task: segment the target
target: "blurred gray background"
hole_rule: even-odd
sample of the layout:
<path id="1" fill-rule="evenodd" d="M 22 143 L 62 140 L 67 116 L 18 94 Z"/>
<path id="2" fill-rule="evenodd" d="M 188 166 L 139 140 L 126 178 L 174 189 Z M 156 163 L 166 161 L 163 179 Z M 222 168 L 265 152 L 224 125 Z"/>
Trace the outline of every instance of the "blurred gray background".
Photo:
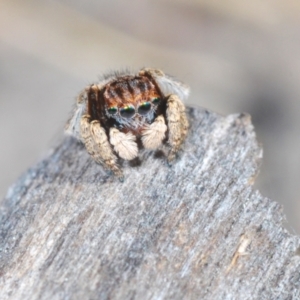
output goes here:
<path id="1" fill-rule="evenodd" d="M 299 173 L 300 165 L 299 151 L 300 147 L 300 0 L 277 1 L 273 0 L 254 0 L 250 1 L 230 0 L 168 0 L 156 1 L 130 0 L 126 1 L 76 0 L 53 1 L 29 0 L 0 0 L 0 133 L 1 147 L 0 166 L 2 170 L 0 180 L 0 200 L 4 196 L 8 188 L 23 171 L 42 158 L 61 136 L 64 124 L 68 117 L 76 95 L 86 85 L 95 81 L 103 72 L 128 67 L 135 69 L 148 66 L 161 68 L 191 86 L 190 104 L 206 107 L 224 115 L 239 112 L 250 112 L 259 140 L 264 149 L 263 167 L 255 185 L 264 195 L 281 203 L 287 216 L 289 231 L 300 233 L 300 206 L 299 197 L 300 177 Z"/>

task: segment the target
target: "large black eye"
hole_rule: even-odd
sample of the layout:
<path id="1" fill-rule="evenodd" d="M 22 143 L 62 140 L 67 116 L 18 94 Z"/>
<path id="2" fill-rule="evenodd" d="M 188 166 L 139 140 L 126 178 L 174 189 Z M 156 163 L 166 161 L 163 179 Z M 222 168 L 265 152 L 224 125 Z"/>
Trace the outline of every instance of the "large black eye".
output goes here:
<path id="1" fill-rule="evenodd" d="M 161 98 L 157 97 L 152 99 L 152 103 L 155 105 L 159 104 L 160 100 L 160 99 Z"/>
<path id="2" fill-rule="evenodd" d="M 149 102 L 143 102 L 138 108 L 138 113 L 142 115 L 145 115 L 146 114 L 150 111 L 151 107 L 151 103 Z"/>
<path id="3" fill-rule="evenodd" d="M 108 113 L 112 115 L 115 115 L 117 113 L 118 109 L 117 107 L 112 107 L 108 108 Z"/>
<path id="4" fill-rule="evenodd" d="M 125 107 L 120 109 L 120 115 L 125 118 L 131 118 L 135 113 L 135 108 L 132 106 L 127 106 Z"/>

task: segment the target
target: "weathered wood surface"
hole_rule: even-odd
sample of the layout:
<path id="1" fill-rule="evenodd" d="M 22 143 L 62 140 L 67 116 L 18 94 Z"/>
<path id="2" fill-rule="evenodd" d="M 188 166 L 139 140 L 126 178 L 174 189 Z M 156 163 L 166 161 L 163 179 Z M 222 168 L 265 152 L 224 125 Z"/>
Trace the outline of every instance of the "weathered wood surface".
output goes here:
<path id="1" fill-rule="evenodd" d="M 281 226 L 284 219 L 281 208 L 278 204 L 260 195 L 252 186 L 259 169 L 262 152 L 256 141 L 255 135 L 249 116 L 241 114 L 224 117 L 203 110 L 189 108 L 191 128 L 184 150 L 171 168 L 165 162 L 164 157 L 146 153 L 137 167 L 124 165 L 125 179 L 124 184 L 108 175 L 92 161 L 82 146 L 68 137 L 42 161 L 23 175 L 9 191 L 2 204 L 0 221 L 1 231 L 0 289 L 2 299 L 201 299 L 299 299 L 300 265 L 299 237 L 292 236 Z"/>

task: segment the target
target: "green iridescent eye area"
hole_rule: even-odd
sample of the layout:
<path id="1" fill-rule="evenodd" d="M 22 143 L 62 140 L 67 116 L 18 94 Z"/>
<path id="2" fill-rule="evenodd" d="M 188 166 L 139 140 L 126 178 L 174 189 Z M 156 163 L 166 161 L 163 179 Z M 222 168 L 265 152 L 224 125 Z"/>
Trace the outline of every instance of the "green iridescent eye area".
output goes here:
<path id="1" fill-rule="evenodd" d="M 159 104 L 160 100 L 160 99 L 161 98 L 157 97 L 152 99 L 152 103 L 155 105 Z"/>
<path id="2" fill-rule="evenodd" d="M 109 107 L 108 109 L 108 113 L 112 115 L 115 115 L 117 113 L 118 109 L 117 107 Z"/>
<path id="3" fill-rule="evenodd" d="M 138 109 L 138 113 L 141 115 L 146 115 L 151 109 L 151 103 L 149 102 L 143 102 L 143 103 L 139 105 Z"/>
<path id="4" fill-rule="evenodd" d="M 132 106 L 127 106 L 120 109 L 120 115 L 125 118 L 130 118 L 135 115 L 135 108 Z"/>

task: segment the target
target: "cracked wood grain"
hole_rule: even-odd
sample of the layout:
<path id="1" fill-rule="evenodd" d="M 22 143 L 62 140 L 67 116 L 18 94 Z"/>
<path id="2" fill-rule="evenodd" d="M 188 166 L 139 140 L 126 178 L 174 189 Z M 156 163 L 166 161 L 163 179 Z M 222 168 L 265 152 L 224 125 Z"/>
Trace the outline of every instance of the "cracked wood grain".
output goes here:
<path id="1" fill-rule="evenodd" d="M 26 172 L 9 190 L 1 205 L 0 228 L 0 283 L 1 299 L 196 299 L 299 299 L 300 265 L 299 247 L 300 239 L 288 233 L 282 225 L 284 218 L 281 207 L 273 201 L 264 197 L 252 186 L 258 173 L 262 155 L 262 151 L 256 140 L 255 133 L 249 116 L 244 114 L 232 115 L 225 117 L 201 109 L 189 108 L 188 114 L 191 127 L 182 153 L 172 166 L 168 166 L 162 153 L 145 152 L 139 160 L 131 164 L 123 163 L 125 182 L 121 183 L 93 162 L 82 145 L 71 138 L 65 138 L 46 158 Z"/>

